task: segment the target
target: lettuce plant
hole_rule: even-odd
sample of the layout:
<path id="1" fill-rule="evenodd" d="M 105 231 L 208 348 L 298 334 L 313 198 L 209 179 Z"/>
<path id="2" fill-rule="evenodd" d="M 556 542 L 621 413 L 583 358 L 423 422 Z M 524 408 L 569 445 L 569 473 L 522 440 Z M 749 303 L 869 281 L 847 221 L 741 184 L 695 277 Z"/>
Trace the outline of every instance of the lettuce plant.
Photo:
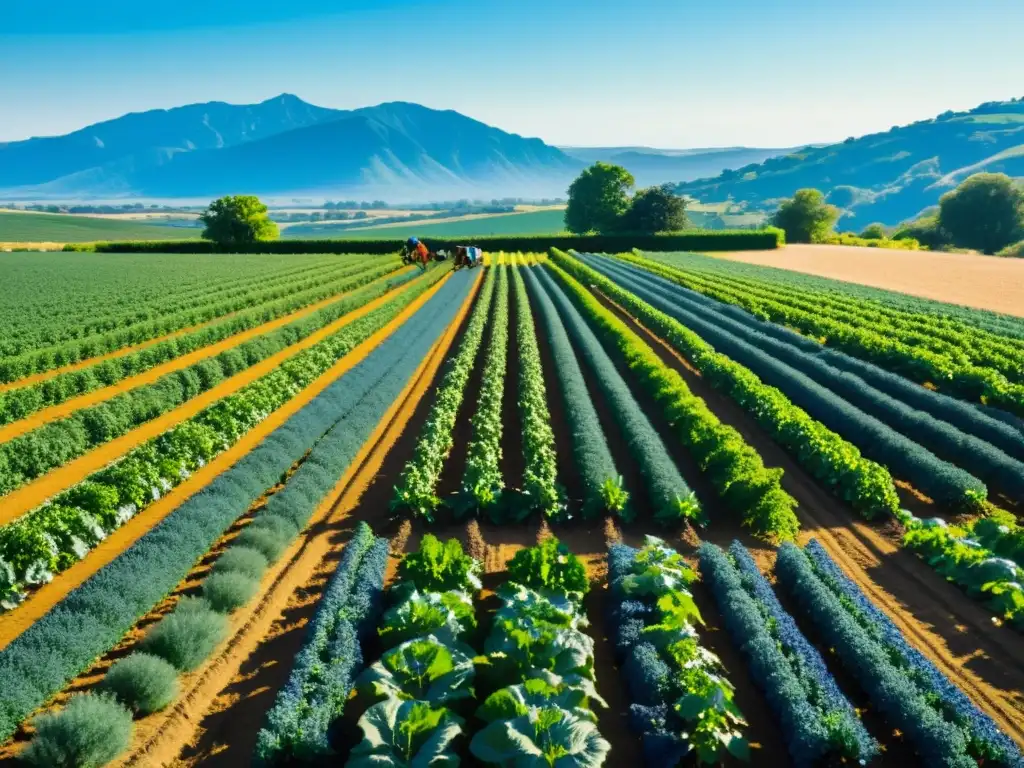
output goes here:
<path id="1" fill-rule="evenodd" d="M 485 763 L 504 766 L 513 764 L 519 768 L 551 768 L 556 765 L 560 768 L 595 768 L 602 765 L 611 748 L 610 744 L 601 737 L 596 726 L 588 720 L 581 719 L 570 713 L 556 708 L 531 709 L 528 713 L 510 720 L 496 720 L 474 736 L 470 747 L 473 755 Z"/>
<path id="2" fill-rule="evenodd" d="M 443 707 L 435 708 L 424 702 L 390 698 L 367 709 L 358 722 L 365 738 L 351 751 L 346 768 L 418 768 L 428 766 L 432 768 L 457 767 L 460 761 L 458 756 L 449 750 L 452 741 L 462 733 L 463 720 Z"/>
<path id="3" fill-rule="evenodd" d="M 474 697 L 473 683 L 475 676 L 475 668 L 471 649 L 445 646 L 437 637 L 429 636 L 404 643 L 389 651 L 362 673 L 356 681 L 359 692 L 378 698 L 386 697 L 425 702 L 436 705 Z"/>

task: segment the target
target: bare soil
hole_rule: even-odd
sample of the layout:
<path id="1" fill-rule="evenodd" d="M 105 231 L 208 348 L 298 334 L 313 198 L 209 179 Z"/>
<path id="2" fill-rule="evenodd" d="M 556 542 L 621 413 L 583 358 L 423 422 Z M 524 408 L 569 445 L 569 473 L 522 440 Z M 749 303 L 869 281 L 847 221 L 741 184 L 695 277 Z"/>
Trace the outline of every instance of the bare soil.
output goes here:
<path id="1" fill-rule="evenodd" d="M 833 245 L 808 245 L 792 244 L 776 250 L 708 254 L 720 258 L 780 268 L 904 293 L 920 297 L 1024 317 L 1024 260 L 977 255 L 924 251 L 909 251 Z"/>

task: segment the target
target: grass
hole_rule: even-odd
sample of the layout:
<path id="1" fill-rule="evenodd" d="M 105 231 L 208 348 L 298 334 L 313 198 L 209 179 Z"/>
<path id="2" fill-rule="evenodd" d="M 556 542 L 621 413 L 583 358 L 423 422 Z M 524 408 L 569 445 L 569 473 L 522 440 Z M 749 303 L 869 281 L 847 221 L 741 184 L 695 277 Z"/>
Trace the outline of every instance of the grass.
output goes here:
<path id="1" fill-rule="evenodd" d="M 201 230 L 197 228 L 171 227 L 134 220 L 119 220 L 60 214 L 29 213 L 0 211 L 0 242 L 14 243 L 21 242 L 89 242 L 109 240 L 184 240 L 199 239 Z"/>
<path id="2" fill-rule="evenodd" d="M 967 116 L 963 118 L 954 118 L 953 121 L 964 122 L 975 124 L 1007 125 L 1024 123 L 1024 114 L 1010 113 L 1004 114 L 983 114 Z"/>
<path id="3" fill-rule="evenodd" d="M 307 239 L 393 239 L 400 240 L 414 234 L 422 238 L 498 235 L 556 234 L 564 232 L 564 210 L 543 210 L 445 222 L 411 222 L 406 226 L 389 226 L 367 227 L 352 231 L 330 226 L 309 227 L 304 225 L 301 231 L 291 236 Z M 289 230 L 285 229 L 283 237 L 289 237 Z"/>

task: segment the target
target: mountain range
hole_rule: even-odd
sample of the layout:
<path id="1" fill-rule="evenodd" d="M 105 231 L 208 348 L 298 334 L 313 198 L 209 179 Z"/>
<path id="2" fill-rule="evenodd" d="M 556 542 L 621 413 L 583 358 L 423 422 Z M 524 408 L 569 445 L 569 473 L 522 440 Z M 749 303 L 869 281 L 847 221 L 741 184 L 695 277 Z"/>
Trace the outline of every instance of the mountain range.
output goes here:
<path id="1" fill-rule="evenodd" d="M 584 164 L 544 142 L 505 132 L 452 111 L 440 111 L 401 101 L 355 110 L 333 110 L 312 105 L 286 93 L 256 105 L 233 105 L 215 102 L 127 115 L 65 135 L 0 144 L 0 194 L 9 199 L 158 198 L 205 198 L 232 193 L 329 195 L 409 200 L 478 196 L 560 196 Z"/>
<path id="2" fill-rule="evenodd" d="M 856 229 L 875 221 L 890 225 L 912 218 L 938 203 L 940 196 L 973 174 L 987 170 L 1024 178 L 1024 98 L 1003 102 L 990 102 L 964 112 L 949 111 L 931 119 L 826 146 L 810 147 L 726 171 L 712 177 L 680 183 L 675 191 L 705 202 L 736 201 L 751 210 L 774 210 L 780 199 L 791 196 L 799 188 L 813 187 L 826 192 L 830 202 L 840 207 L 844 214 L 838 225 L 843 229 Z"/>

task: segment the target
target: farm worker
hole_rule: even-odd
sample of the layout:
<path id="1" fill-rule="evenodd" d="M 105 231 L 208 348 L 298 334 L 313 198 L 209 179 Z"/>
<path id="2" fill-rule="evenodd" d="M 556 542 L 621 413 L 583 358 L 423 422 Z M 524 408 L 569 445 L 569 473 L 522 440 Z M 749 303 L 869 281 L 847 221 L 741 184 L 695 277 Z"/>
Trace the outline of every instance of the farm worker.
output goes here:
<path id="1" fill-rule="evenodd" d="M 402 256 L 403 263 L 412 263 L 419 262 L 424 268 L 429 260 L 430 256 L 428 248 L 417 237 L 412 237 L 407 240 Z"/>

